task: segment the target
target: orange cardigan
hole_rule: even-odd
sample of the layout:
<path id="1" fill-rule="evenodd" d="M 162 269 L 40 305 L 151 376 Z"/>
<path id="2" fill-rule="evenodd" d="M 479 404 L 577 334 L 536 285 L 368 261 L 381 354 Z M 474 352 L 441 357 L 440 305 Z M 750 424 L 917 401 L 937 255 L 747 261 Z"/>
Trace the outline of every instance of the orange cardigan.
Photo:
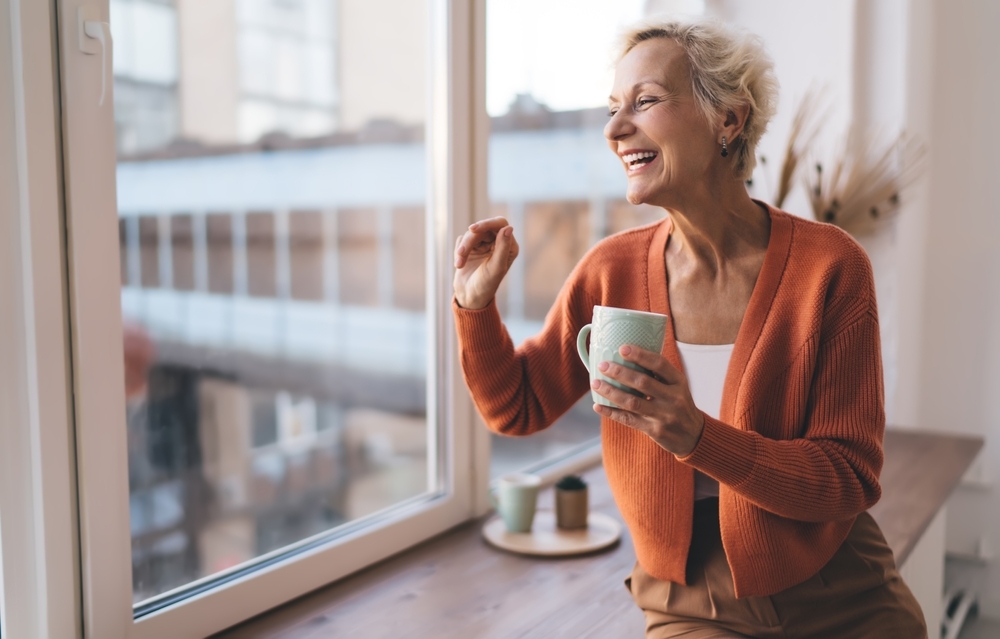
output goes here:
<path id="1" fill-rule="evenodd" d="M 771 232 L 764 261 L 738 334 L 725 382 L 719 421 L 706 416 L 704 432 L 694 451 L 679 459 L 640 432 L 602 417 L 603 458 L 610 486 L 633 538 L 639 563 L 651 576 L 683 584 L 692 531 L 695 468 L 720 481 L 720 532 L 738 596 L 765 596 L 807 580 L 825 565 L 846 538 L 856 516 L 878 502 L 884 426 L 883 383 L 873 275 L 866 254 L 854 240 L 834 226 L 804 220 L 771 207 Z M 477 311 L 454 306 L 462 366 L 469 389 L 488 427 L 506 435 L 528 435 L 547 427 L 589 390 L 589 377 L 576 352 L 576 333 L 591 320 L 593 305 L 614 306 L 670 314 L 664 254 L 672 223 L 667 220 L 618 234 L 599 243 L 581 260 L 563 287 L 540 332 L 515 349 L 494 304 Z M 670 322 L 662 353 L 679 370 L 683 370 Z"/>

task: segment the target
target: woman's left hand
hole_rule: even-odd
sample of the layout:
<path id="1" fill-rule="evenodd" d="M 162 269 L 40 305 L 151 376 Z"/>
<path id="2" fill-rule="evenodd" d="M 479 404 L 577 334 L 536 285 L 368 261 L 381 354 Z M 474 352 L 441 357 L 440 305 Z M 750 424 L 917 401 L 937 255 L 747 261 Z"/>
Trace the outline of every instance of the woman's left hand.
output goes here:
<path id="1" fill-rule="evenodd" d="M 653 373 L 653 376 L 612 362 L 602 362 L 597 366 L 602 374 L 645 395 L 641 397 L 618 389 L 603 380 L 593 380 L 592 389 L 622 408 L 618 409 L 596 404 L 594 409 L 597 413 L 645 433 L 664 449 L 680 457 L 690 454 L 698 443 L 704 428 L 704 414 L 694 405 L 685 376 L 660 354 L 624 344 L 618 351 L 625 360 L 636 364 Z"/>

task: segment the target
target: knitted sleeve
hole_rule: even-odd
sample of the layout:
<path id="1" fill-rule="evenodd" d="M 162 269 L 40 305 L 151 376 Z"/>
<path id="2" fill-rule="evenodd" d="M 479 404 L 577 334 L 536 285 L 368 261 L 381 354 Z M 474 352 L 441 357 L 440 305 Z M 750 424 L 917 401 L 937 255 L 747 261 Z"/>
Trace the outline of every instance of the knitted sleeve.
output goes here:
<path id="1" fill-rule="evenodd" d="M 498 312 L 495 302 L 480 310 L 463 309 L 453 300 L 453 306 L 461 363 L 465 380 L 476 406 L 488 427 L 498 433 L 516 436 L 528 435 L 547 427 L 570 408 L 589 388 L 589 376 L 577 353 L 576 338 L 579 331 L 591 319 L 593 306 L 600 297 L 588 290 L 588 261 L 585 257 L 567 280 L 546 318 L 541 332 L 515 348 Z"/>
<path id="2" fill-rule="evenodd" d="M 836 305 L 840 321 L 823 322 L 830 332 L 818 334 L 810 348 L 817 348 L 815 366 L 809 390 L 805 426 L 802 437 L 779 441 L 748 430 L 742 430 L 706 416 L 704 432 L 694 451 L 680 460 L 712 476 L 744 498 L 770 512 L 796 520 L 818 522 L 846 519 L 865 511 L 878 501 L 881 491 L 878 479 L 883 461 L 882 445 L 885 423 L 879 328 L 870 271 L 866 271 L 868 281 L 856 282 L 858 294 L 849 301 L 842 298 Z"/>

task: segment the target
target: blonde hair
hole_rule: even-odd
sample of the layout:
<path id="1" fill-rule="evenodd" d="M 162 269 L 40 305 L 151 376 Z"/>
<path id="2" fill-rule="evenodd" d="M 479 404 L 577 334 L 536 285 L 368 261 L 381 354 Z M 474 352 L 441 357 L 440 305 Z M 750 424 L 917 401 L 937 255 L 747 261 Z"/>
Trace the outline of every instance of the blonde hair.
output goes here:
<path id="1" fill-rule="evenodd" d="M 710 123 L 715 116 L 747 106 L 749 110 L 742 133 L 728 144 L 734 154 L 734 174 L 739 179 L 749 179 L 756 164 L 755 149 L 777 107 L 778 83 L 773 70 L 773 62 L 760 38 L 747 32 L 737 30 L 712 20 L 684 21 L 645 23 L 623 33 L 616 61 L 620 60 L 639 43 L 649 40 L 663 38 L 673 40 L 683 49 L 689 62 L 694 96 L 701 111 Z"/>

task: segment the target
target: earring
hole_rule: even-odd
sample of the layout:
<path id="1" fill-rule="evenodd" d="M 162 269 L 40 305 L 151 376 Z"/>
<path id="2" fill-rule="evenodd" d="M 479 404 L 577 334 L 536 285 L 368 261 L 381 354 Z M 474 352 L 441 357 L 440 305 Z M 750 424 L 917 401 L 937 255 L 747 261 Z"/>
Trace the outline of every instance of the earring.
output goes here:
<path id="1" fill-rule="evenodd" d="M 728 156 L 728 152 L 726 138 L 727 137 L 723 136 L 722 141 L 722 148 L 721 155 L 722 157 L 726 157 Z"/>

